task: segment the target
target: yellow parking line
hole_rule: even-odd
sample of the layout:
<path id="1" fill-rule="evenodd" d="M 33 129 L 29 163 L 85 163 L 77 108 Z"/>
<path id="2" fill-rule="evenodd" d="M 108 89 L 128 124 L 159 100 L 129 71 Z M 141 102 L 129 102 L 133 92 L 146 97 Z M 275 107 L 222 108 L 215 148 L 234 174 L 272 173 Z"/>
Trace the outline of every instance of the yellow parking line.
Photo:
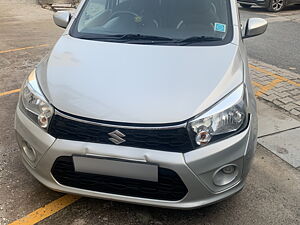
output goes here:
<path id="1" fill-rule="evenodd" d="M 260 88 L 261 88 L 265 87 L 261 84 L 254 81 L 252 81 L 252 84 Z"/>
<path id="2" fill-rule="evenodd" d="M 38 209 L 24 217 L 9 224 L 10 225 L 31 225 L 35 224 L 52 215 L 72 204 L 81 198 L 82 197 L 71 195 L 64 195 L 64 196 Z"/>
<path id="3" fill-rule="evenodd" d="M 42 47 L 46 47 L 50 45 L 48 44 L 41 44 L 43 45 L 31 46 L 20 48 L 12 49 L 0 51 L 0 54 L 12 52 L 24 50 L 38 48 Z"/>
<path id="4" fill-rule="evenodd" d="M 265 94 L 260 91 L 257 91 L 255 94 L 256 97 L 259 97 L 263 94 Z"/>
<path id="5" fill-rule="evenodd" d="M 14 90 L 9 91 L 1 93 L 0 92 L 0 96 L 10 95 L 11 94 L 20 92 L 20 89 L 16 89 Z"/>
<path id="6" fill-rule="evenodd" d="M 252 85 L 253 85 L 259 88 L 259 89 L 257 92 L 256 90 L 255 96 L 259 97 L 260 96 L 263 94 L 260 90 L 261 90 L 264 86 L 261 84 L 254 81 L 252 81 Z"/>
<path id="7" fill-rule="evenodd" d="M 258 83 L 253 81 L 252 84 L 253 84 L 258 87 L 259 87 L 259 90 L 254 94 L 258 97 L 262 96 L 261 95 L 274 88 L 278 83 L 283 82 L 283 81 L 279 79 L 276 79 L 272 81 L 271 82 L 264 86 Z"/>
<path id="8" fill-rule="evenodd" d="M 254 69 L 260 72 L 273 77 L 279 80 L 286 82 L 295 86 L 300 87 L 300 83 L 295 82 L 286 78 L 271 72 L 261 68 L 253 65 L 251 64 L 249 64 L 249 67 L 252 69 Z"/>
<path id="9" fill-rule="evenodd" d="M 279 83 L 283 81 L 280 79 L 276 79 L 274 80 L 268 84 L 261 88 L 261 90 L 265 92 L 274 88 L 278 83 Z"/>

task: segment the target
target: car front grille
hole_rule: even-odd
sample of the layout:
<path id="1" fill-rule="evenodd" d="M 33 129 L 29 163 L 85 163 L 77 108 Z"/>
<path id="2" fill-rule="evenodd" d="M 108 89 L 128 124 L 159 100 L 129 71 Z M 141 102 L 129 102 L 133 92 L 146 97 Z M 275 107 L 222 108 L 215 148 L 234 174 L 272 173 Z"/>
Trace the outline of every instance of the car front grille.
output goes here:
<path id="1" fill-rule="evenodd" d="M 59 114 L 57 114 L 52 118 L 50 126 L 48 131 L 50 135 L 54 136 L 55 138 L 68 140 L 116 145 L 110 139 L 109 133 L 113 132 L 117 130 L 127 136 L 122 138 L 126 141 L 120 144 L 120 146 L 125 146 L 157 150 L 184 153 L 194 149 L 187 130 L 184 126 L 169 127 L 167 128 L 162 127 L 148 128 L 142 127 L 144 128 L 126 126 L 126 129 L 123 125 L 110 126 L 95 122 L 91 123 L 91 121 L 74 119 L 74 117 L 70 117 Z"/>
<path id="2" fill-rule="evenodd" d="M 99 192 L 135 197 L 151 199 L 171 201 L 177 201 L 183 199 L 188 191 L 186 187 L 178 175 L 174 171 L 163 168 L 158 168 L 158 182 L 154 182 L 124 178 L 92 174 L 75 172 L 72 156 L 63 156 L 56 159 L 55 163 L 53 165 L 51 172 L 56 181 L 63 185 L 71 187 Z"/>

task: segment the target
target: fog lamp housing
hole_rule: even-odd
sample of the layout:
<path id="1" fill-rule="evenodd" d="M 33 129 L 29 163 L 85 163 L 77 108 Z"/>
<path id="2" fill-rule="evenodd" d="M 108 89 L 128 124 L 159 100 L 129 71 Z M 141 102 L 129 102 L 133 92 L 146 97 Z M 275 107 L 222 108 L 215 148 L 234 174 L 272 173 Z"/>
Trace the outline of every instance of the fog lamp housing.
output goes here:
<path id="1" fill-rule="evenodd" d="M 22 150 L 23 152 L 26 156 L 31 162 L 35 162 L 37 158 L 37 155 L 35 150 L 28 142 L 24 141 L 22 143 Z"/>
<path id="2" fill-rule="evenodd" d="M 220 168 L 214 173 L 213 178 L 213 183 L 217 186 L 225 186 L 233 182 L 237 177 L 239 173 L 239 170 L 237 165 L 231 164 L 230 165 L 226 165 Z"/>

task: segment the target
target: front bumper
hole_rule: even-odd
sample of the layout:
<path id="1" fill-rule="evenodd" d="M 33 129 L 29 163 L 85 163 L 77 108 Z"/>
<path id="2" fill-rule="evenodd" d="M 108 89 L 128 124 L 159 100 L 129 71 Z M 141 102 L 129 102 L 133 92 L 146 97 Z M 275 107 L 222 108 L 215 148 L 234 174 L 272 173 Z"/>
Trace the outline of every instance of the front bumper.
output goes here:
<path id="1" fill-rule="evenodd" d="M 21 147 L 23 141 L 28 142 L 36 151 L 36 160 L 31 162 L 22 150 L 23 160 L 24 164 L 34 177 L 47 187 L 60 192 L 71 193 L 90 197 L 134 203 L 155 206 L 173 208 L 184 208 L 188 209 L 208 205 L 226 198 L 236 193 L 242 189 L 256 148 L 256 143 L 257 131 L 256 118 L 251 117 L 248 128 L 241 133 L 227 139 L 193 151 L 184 154 L 137 148 L 82 142 L 55 139 L 47 133 L 39 128 L 30 120 L 25 116 L 21 110 L 17 107 L 15 122 L 18 143 Z M 169 201 L 134 197 L 98 192 L 66 186 L 57 182 L 51 173 L 51 169 L 56 159 L 61 156 L 73 156 L 73 155 L 106 157 L 120 159 L 125 159 L 135 161 L 142 161 L 155 164 L 160 167 L 169 169 L 177 173 L 187 188 L 188 191 L 184 198 L 178 201 Z M 217 170 L 223 166 L 229 164 L 233 164 L 237 166 L 239 172 L 236 178 L 229 184 L 221 187 L 214 185 L 212 178 Z"/>

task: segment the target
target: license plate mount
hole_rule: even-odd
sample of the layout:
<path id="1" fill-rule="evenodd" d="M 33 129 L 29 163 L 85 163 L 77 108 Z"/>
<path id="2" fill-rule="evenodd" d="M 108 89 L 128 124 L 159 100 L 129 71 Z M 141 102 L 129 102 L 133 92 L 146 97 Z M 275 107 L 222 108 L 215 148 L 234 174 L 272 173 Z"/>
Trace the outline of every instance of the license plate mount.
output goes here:
<path id="1" fill-rule="evenodd" d="M 96 157 L 78 156 L 74 155 L 73 158 L 74 167 L 76 172 L 88 173 L 100 175 L 120 177 L 154 182 L 158 182 L 158 165 L 152 164 L 127 160 L 116 159 L 112 158 Z"/>

